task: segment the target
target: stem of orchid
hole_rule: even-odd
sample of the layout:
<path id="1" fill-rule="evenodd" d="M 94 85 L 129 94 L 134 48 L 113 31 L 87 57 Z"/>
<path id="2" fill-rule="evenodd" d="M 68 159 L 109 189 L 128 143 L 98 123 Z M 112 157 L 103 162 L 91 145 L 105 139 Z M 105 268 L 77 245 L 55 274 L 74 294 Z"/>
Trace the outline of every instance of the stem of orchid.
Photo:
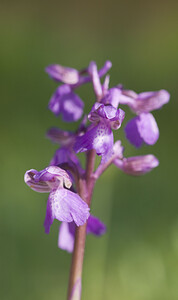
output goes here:
<path id="1" fill-rule="evenodd" d="M 71 267 L 69 283 L 68 292 L 68 300 L 80 300 L 81 298 L 81 283 L 83 264 L 85 246 L 86 234 L 86 229 L 87 223 L 83 225 L 76 228 L 75 237 L 74 251 L 73 251 Z"/>
<path id="2" fill-rule="evenodd" d="M 99 166 L 93 174 L 93 179 L 96 181 L 105 171 L 113 162 L 114 160 L 118 158 L 118 154 L 113 154 L 113 156 L 105 163 L 99 165 Z"/>
<path id="3" fill-rule="evenodd" d="M 84 255 L 85 247 L 86 235 L 87 221 L 84 225 L 77 227 L 76 226 L 75 237 L 74 250 L 73 252 L 70 273 L 68 292 L 68 300 L 80 300 L 81 298 L 81 287 L 82 275 Z M 95 150 L 90 150 L 87 155 L 86 172 L 85 177 L 84 179 L 80 179 L 78 184 L 79 188 L 78 192 L 81 197 L 88 205 L 90 208 L 91 199 L 95 181 L 92 176 L 94 168 L 95 160 L 96 153 Z"/>

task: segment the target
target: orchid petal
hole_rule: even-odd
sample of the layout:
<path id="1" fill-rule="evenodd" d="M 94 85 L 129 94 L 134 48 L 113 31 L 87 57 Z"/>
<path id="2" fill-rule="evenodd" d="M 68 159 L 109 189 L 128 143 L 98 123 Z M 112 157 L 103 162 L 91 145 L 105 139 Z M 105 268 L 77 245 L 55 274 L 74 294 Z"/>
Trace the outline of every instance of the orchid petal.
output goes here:
<path id="1" fill-rule="evenodd" d="M 88 116 L 89 120 L 93 123 L 96 123 L 103 120 L 108 120 L 108 125 L 109 123 L 112 129 L 119 129 L 125 116 L 125 112 L 121 109 L 117 109 L 115 108 L 111 105 L 105 105 L 101 103 L 95 103 L 92 108 Z"/>
<path id="2" fill-rule="evenodd" d="M 61 113 L 64 121 L 69 122 L 76 121 L 80 119 L 83 113 L 83 109 L 84 105 L 82 101 L 78 95 L 72 92 L 70 93 L 65 95 L 62 102 L 61 109 Z"/>
<path id="3" fill-rule="evenodd" d="M 102 88 L 98 72 L 96 63 L 92 61 L 89 66 L 88 71 L 91 76 L 92 80 L 95 93 L 97 96 L 97 98 L 101 98 L 102 96 Z"/>
<path id="4" fill-rule="evenodd" d="M 134 117 L 136 118 L 131 119 L 127 124 L 125 128 L 125 131 L 126 137 L 132 145 L 133 145 L 138 148 L 142 146 L 143 142 L 143 139 L 142 139 L 138 130 L 137 122 L 139 119 L 139 117 Z"/>
<path id="5" fill-rule="evenodd" d="M 48 234 L 50 226 L 53 222 L 54 218 L 60 221 L 69 222 L 70 222 L 74 221 L 77 226 L 83 225 L 87 220 L 89 216 L 89 208 L 87 204 L 82 200 L 78 194 L 74 193 L 69 190 L 62 188 L 54 190 L 50 193 L 48 200 L 46 216 L 44 226 L 45 226 L 45 230 Z"/>
<path id="6" fill-rule="evenodd" d="M 83 152 L 88 150 L 95 149 L 97 154 L 102 156 L 102 160 L 103 162 L 109 159 L 113 152 L 113 135 L 112 131 L 110 127 L 107 123 L 101 121 L 98 125 L 91 127 L 90 128 L 85 134 L 76 138 L 76 142 L 74 146 L 74 151 L 78 153 L 79 152 Z"/>
<path id="7" fill-rule="evenodd" d="M 34 190 L 38 192 L 50 192 L 50 191 L 59 187 L 63 187 L 63 185 L 64 185 L 69 188 L 71 187 L 72 183 L 70 178 L 66 171 L 56 166 L 49 166 L 39 172 L 33 169 L 30 170 L 25 173 L 25 178 L 24 176 L 25 183 L 31 187 Z"/>
<path id="8" fill-rule="evenodd" d="M 103 223 L 97 218 L 91 215 L 90 216 L 88 219 L 87 226 L 87 234 L 93 234 L 97 236 L 99 236 L 103 235 L 106 231 L 106 227 L 104 223 Z"/>
<path id="9" fill-rule="evenodd" d="M 117 167 L 121 169 L 126 173 L 130 175 L 137 176 L 139 176 L 149 172 L 154 168 L 158 166 L 159 164 L 159 162 L 157 158 L 153 155 L 144 155 L 142 156 L 137 156 L 133 157 L 125 158 L 122 160 L 116 159 L 114 162 L 114 163 Z"/>
<path id="10" fill-rule="evenodd" d="M 45 69 L 46 71 L 52 79 L 62 82 L 66 84 L 74 84 L 78 83 L 79 79 L 79 72 L 75 69 L 67 67 L 66 67 L 56 64 L 52 65 L 50 65 Z"/>
<path id="11" fill-rule="evenodd" d="M 51 188 L 49 186 L 46 182 L 37 182 L 34 180 L 34 176 L 39 172 L 33 169 L 29 169 L 31 170 L 26 171 L 24 178 L 25 183 L 33 190 L 37 192 L 43 193 L 47 193 L 50 192 Z"/>
<path id="12" fill-rule="evenodd" d="M 156 122 L 155 119 L 151 113 L 146 113 L 138 116 L 129 121 L 126 126 L 125 129 L 126 136 L 130 143 L 134 145 L 136 147 L 140 147 L 143 143 L 144 142 L 147 144 L 151 145 L 155 144 L 159 137 L 159 130 Z"/>
<path id="13" fill-rule="evenodd" d="M 137 122 L 138 130 L 140 134 L 141 137 L 145 143 L 151 145 L 155 144 L 159 137 L 159 130 L 155 119 L 151 113 L 143 114 L 139 115 L 139 119 Z"/>
<path id="14" fill-rule="evenodd" d="M 58 243 L 58 247 L 64 250 L 65 250 L 70 253 L 73 252 L 74 244 L 75 226 L 76 226 L 74 222 L 69 223 L 65 222 L 62 222 L 59 229 Z"/>
<path id="15" fill-rule="evenodd" d="M 57 117 L 60 114 L 62 114 L 63 120 L 67 122 L 77 121 L 82 115 L 83 113 L 83 107 L 84 105 L 80 97 L 73 92 L 70 86 L 69 86 L 65 84 L 60 86 L 59 86 L 54 94 L 50 100 L 48 107 Z"/>
<path id="16" fill-rule="evenodd" d="M 153 92 L 145 92 L 138 94 L 137 95 L 134 91 L 126 90 L 121 90 L 122 94 L 120 101 L 121 104 L 125 104 L 129 106 L 132 110 L 134 112 L 137 114 L 145 113 L 149 113 L 149 112 L 154 110 L 159 109 L 165 104 L 169 102 L 170 96 L 170 95 L 166 90 L 162 90 Z"/>

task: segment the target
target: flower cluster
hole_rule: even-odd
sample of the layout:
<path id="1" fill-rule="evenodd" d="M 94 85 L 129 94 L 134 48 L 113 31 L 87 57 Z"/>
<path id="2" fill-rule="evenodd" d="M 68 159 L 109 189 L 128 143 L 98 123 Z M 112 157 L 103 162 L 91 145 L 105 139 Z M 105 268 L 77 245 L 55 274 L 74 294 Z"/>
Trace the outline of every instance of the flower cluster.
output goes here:
<path id="1" fill-rule="evenodd" d="M 52 128 L 48 130 L 47 136 L 52 142 L 60 144 L 49 164 L 45 169 L 39 172 L 33 169 L 30 170 L 25 173 L 25 180 L 26 184 L 36 191 L 49 193 L 45 220 L 44 225 L 46 234 L 50 232 L 50 227 L 55 219 L 62 221 L 59 230 L 58 246 L 63 249 L 69 252 L 73 251 L 76 226 L 81 226 L 87 222 L 87 232 L 99 236 L 105 233 L 106 229 L 105 225 L 97 218 L 90 214 L 90 207 L 91 196 L 95 181 L 112 163 L 125 173 L 136 176 L 144 174 L 158 166 L 159 162 L 153 154 L 124 158 L 124 149 L 120 140 L 114 141 L 113 130 L 119 130 L 125 117 L 125 113 L 119 105 L 127 105 L 136 115 L 133 119 L 129 120 L 124 127 L 126 139 L 135 147 L 141 147 L 144 143 L 150 145 L 155 144 L 159 137 L 159 130 L 155 119 L 151 112 L 152 111 L 160 108 L 169 101 L 170 95 L 166 90 L 162 90 L 154 92 L 145 92 L 138 94 L 131 90 L 126 90 L 119 83 L 116 87 L 109 88 L 109 77 L 107 74 L 112 65 L 110 61 L 107 61 L 99 71 L 95 62 L 91 62 L 88 67 L 79 71 L 75 69 L 61 66 L 62 65 L 51 65 L 46 68 L 46 71 L 52 79 L 60 83 L 50 100 L 48 108 L 57 116 L 62 116 L 63 121 L 70 122 L 77 121 L 83 117 L 76 131 L 65 131 L 58 128 Z M 76 89 L 85 83 L 92 83 L 95 96 L 95 100 L 88 114 L 83 116 L 84 104 L 80 97 L 76 93 Z M 96 169 L 91 170 L 91 163 L 88 158 L 92 150 L 93 158 L 95 154 L 101 156 L 101 160 Z M 87 161 L 86 170 L 82 168 L 80 161 L 77 155 L 80 152 L 85 152 Z M 102 84 L 101 78 L 105 76 Z M 81 181 L 83 190 L 81 192 Z"/>

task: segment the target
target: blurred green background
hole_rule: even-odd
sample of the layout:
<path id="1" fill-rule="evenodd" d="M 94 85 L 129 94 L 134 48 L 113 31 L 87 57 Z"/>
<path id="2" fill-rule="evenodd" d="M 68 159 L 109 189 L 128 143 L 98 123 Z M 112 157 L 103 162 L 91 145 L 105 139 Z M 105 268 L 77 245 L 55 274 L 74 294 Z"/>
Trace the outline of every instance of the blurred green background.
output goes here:
<path id="1" fill-rule="evenodd" d="M 118 131 L 117 139 L 121 137 L 126 148 L 125 155 L 153 153 L 160 159 L 160 166 L 149 174 L 139 178 L 129 177 L 113 167 L 98 181 L 94 194 L 92 212 L 107 224 L 107 234 L 99 239 L 89 235 L 87 239 L 83 283 L 83 300 L 178 300 L 178 246 L 177 139 L 177 131 L 178 87 L 177 83 L 178 63 L 178 1 L 109 1 L 33 1 L 1 1 L 0 18 L 0 35 L 1 39 L 0 54 L 1 148 L 1 158 L 0 243 L 0 300 L 35 300 L 40 299 L 63 300 L 66 296 L 71 255 L 57 248 L 58 222 L 54 222 L 50 235 L 45 235 L 43 225 L 45 215 L 47 195 L 33 192 L 23 183 L 23 176 L 26 170 L 31 168 L 42 169 L 48 164 L 56 148 L 45 137 L 45 130 L 54 125 L 65 128 L 60 119 L 55 118 L 47 108 L 48 101 L 57 85 L 48 78 L 44 71 L 45 66 L 52 63 L 58 63 L 80 69 L 88 65 L 90 60 L 96 60 L 100 68 L 107 58 L 112 61 L 113 67 L 110 72 L 111 78 L 111 86 L 122 82 L 126 88 L 140 91 L 167 89 L 171 94 L 171 102 L 161 110 L 154 113 L 160 129 L 160 138 L 155 146 L 143 148 L 137 151 L 123 139 L 122 130 Z M 91 86 L 87 85 L 79 90 L 81 97 L 87 102 L 86 109 L 90 107 L 92 98 Z M 130 112 L 126 110 L 127 116 L 131 116 Z M 73 128 L 71 124 L 67 128 Z"/>

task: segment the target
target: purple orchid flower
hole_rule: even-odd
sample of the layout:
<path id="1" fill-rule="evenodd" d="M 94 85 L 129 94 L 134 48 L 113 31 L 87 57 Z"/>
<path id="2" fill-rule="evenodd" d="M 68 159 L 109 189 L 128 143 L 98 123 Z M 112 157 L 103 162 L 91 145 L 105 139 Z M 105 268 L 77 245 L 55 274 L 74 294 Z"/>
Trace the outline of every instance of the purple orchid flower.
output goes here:
<path id="1" fill-rule="evenodd" d="M 67 189 L 71 187 L 72 183 L 70 178 L 66 171 L 56 166 L 50 166 L 39 172 L 33 169 L 26 172 L 24 179 L 27 185 L 37 192 L 50 192 L 49 199 L 48 197 L 46 216 L 44 224 L 46 234 L 50 232 L 50 227 L 55 219 L 66 222 L 70 222 L 74 221 L 77 226 L 83 225 L 89 217 L 89 208 L 87 204 L 81 199 L 79 195 Z"/>
<path id="2" fill-rule="evenodd" d="M 78 95 L 74 93 L 70 85 L 65 84 L 60 86 L 59 86 L 51 98 L 48 106 L 51 111 L 57 116 L 61 114 L 64 121 L 69 122 L 76 121 L 80 119 L 83 113 L 83 109 L 84 105 L 83 102 Z"/>
<path id="3" fill-rule="evenodd" d="M 126 136 L 129 141 L 133 145 L 138 148 L 144 143 L 151 145 L 155 144 L 159 137 L 159 130 L 155 119 L 150 112 L 151 111 L 156 109 L 160 109 L 164 104 L 168 103 L 170 98 L 170 94 L 166 90 L 162 90 L 154 92 L 146 92 L 137 94 L 133 91 L 128 90 L 124 90 L 120 88 L 121 95 L 119 101 L 121 104 L 125 104 L 129 106 L 133 112 L 137 114 L 137 116 L 129 121 L 126 126 L 125 129 Z"/>
<path id="4" fill-rule="evenodd" d="M 58 247 L 71 253 L 72 252 L 73 252 L 74 245 L 75 231 L 76 226 L 74 222 L 69 223 L 63 222 L 62 222 L 60 226 L 59 230 Z M 91 215 L 90 215 L 88 219 L 87 226 L 87 234 L 92 234 L 96 236 L 100 236 L 104 234 L 106 231 L 106 226 L 97 218 Z"/>
<path id="5" fill-rule="evenodd" d="M 57 81 L 63 82 L 64 84 L 58 87 L 53 95 L 50 100 L 48 107 L 56 116 L 62 115 L 63 120 L 67 122 L 71 122 L 76 121 L 80 119 L 83 113 L 83 109 L 84 105 L 83 102 L 77 94 L 75 94 L 73 90 L 81 85 L 86 83 L 92 80 L 90 72 L 90 66 L 85 70 L 86 74 L 88 72 L 90 76 L 83 76 L 81 71 L 80 72 L 75 69 L 70 68 L 59 65 L 51 65 L 46 68 L 46 72 L 50 75 L 50 77 Z M 112 65 L 110 61 L 106 61 L 105 65 L 97 73 L 99 77 L 103 76 L 110 68 Z"/>
<path id="6" fill-rule="evenodd" d="M 75 142 L 74 149 L 77 153 L 79 152 L 83 152 L 88 150 L 95 149 L 97 154 L 102 156 L 102 163 L 106 162 L 109 159 L 113 152 L 113 134 L 112 129 L 118 129 L 121 125 L 125 115 L 124 111 L 121 109 L 117 109 L 110 105 L 105 105 L 101 103 L 95 103 L 91 111 L 88 116 L 89 119 L 93 124 L 89 127 L 87 132 L 81 136 L 77 137 Z"/>

